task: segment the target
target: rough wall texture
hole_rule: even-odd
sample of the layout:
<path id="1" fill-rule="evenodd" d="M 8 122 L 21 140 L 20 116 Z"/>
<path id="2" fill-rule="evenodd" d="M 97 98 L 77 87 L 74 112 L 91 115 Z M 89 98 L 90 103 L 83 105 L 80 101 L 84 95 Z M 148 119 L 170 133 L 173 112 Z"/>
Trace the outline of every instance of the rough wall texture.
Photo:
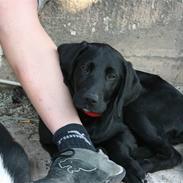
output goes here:
<path id="1" fill-rule="evenodd" d="M 46 5 L 42 12 L 40 14 L 40 19 L 46 30 L 56 43 L 57 45 L 66 42 L 79 42 L 84 40 L 89 41 L 105 42 L 110 44 L 122 53 L 126 59 L 131 61 L 136 69 L 142 70 L 158 74 L 172 83 L 183 85 L 183 0 L 103 0 L 51 0 Z M 0 78 L 12 77 L 6 65 L 0 68 Z"/>

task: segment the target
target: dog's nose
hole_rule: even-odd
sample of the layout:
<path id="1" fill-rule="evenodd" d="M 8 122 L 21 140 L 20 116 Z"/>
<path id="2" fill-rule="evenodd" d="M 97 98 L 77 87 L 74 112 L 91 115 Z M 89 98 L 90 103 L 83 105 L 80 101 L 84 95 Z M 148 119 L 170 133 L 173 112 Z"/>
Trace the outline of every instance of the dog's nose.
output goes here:
<path id="1" fill-rule="evenodd" d="M 93 105 L 97 103 L 99 99 L 99 96 L 96 94 L 88 94 L 84 96 L 84 98 L 87 102 L 88 104 L 92 104 Z"/>

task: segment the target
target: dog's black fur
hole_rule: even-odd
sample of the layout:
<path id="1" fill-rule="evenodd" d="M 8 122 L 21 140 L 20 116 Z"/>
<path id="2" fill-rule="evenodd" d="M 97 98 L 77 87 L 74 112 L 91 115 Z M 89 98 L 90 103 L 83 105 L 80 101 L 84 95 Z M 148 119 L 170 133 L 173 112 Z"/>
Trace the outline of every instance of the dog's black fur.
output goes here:
<path id="1" fill-rule="evenodd" d="M 74 103 L 78 111 L 82 121 L 89 133 L 95 145 L 104 148 L 109 156 L 112 160 L 126 168 L 127 174 L 125 180 L 129 183 L 142 183 L 146 173 L 171 168 L 177 165 L 181 162 L 181 155 L 176 151 L 172 145 L 183 142 L 183 95 L 168 83 L 156 75 L 151 74 L 134 70 L 131 64 L 124 59 L 115 49 L 106 44 L 93 43 L 81 42 L 83 43 L 65 44 L 59 46 L 58 50 L 60 58 L 60 62 L 66 83 L 69 88 L 72 95 Z M 53 151 L 52 136 L 44 125 L 40 122 L 40 138 L 43 145 L 52 155 Z M 89 117 L 82 112 L 87 109 L 89 111 L 102 113 L 101 117 L 95 118 Z"/>
<path id="2" fill-rule="evenodd" d="M 29 183 L 30 181 L 30 174 L 29 161 L 27 156 L 23 148 L 16 142 L 14 140 L 10 134 L 4 126 L 0 123 L 0 155 L 3 161 L 4 167 L 8 172 L 11 177 L 12 177 L 13 183 Z M 4 176 L 5 175 L 0 175 L 0 176 Z"/>

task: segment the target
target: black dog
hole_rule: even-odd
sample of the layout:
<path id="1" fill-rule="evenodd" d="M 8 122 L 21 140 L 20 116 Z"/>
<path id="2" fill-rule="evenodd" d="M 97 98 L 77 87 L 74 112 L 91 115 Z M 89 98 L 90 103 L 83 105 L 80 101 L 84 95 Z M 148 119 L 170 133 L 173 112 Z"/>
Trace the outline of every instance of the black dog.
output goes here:
<path id="1" fill-rule="evenodd" d="M 14 140 L 4 126 L 0 123 L 0 179 L 1 183 L 30 183 L 30 174 L 29 163 L 28 158 L 25 152 L 21 146 L 16 142 Z"/>
<path id="2" fill-rule="evenodd" d="M 134 70 L 131 64 L 124 59 L 115 49 L 106 44 L 81 42 L 80 44 L 66 44 L 59 46 L 58 50 L 60 57 L 60 62 L 66 83 L 69 88 L 72 95 L 74 103 L 78 111 L 82 121 L 96 146 L 103 147 L 112 160 L 126 168 L 127 174 L 125 180 L 129 183 L 143 183 L 146 172 L 154 172 L 159 170 L 171 168 L 177 165 L 181 162 L 181 155 L 176 151 L 172 145 L 183 142 L 183 95 L 168 83 L 158 76 Z M 52 135 L 48 131 L 44 125 L 40 122 L 40 139 L 44 147 L 52 153 L 54 152 L 52 145 Z"/>

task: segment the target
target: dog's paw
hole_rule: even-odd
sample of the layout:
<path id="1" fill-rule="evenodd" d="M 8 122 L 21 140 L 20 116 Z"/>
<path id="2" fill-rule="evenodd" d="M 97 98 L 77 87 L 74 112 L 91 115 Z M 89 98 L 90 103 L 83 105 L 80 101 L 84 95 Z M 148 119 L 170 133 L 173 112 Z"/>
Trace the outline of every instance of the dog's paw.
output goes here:
<path id="1" fill-rule="evenodd" d="M 126 169 L 127 173 L 125 179 L 125 183 L 147 183 L 146 179 L 146 175 L 144 171 L 141 167 L 138 167 L 138 170 L 137 168 L 137 166 L 135 170 L 133 166 L 132 168 L 131 168 L 127 170 Z"/>
<path id="2" fill-rule="evenodd" d="M 124 180 L 125 183 L 155 183 L 150 175 L 151 174 L 146 174 L 145 178 L 144 179 L 140 179 L 134 175 L 127 175 Z"/>
<path id="3" fill-rule="evenodd" d="M 155 183 L 157 181 L 154 181 L 151 174 L 149 173 L 148 173 L 145 178 L 146 182 L 149 183 Z"/>
<path id="4" fill-rule="evenodd" d="M 147 179 L 146 178 L 142 179 L 141 179 L 138 177 L 132 174 L 128 175 L 127 174 L 124 180 L 125 183 L 148 183 Z"/>
<path id="5" fill-rule="evenodd" d="M 150 172 L 153 168 L 153 164 L 151 160 L 149 159 L 143 159 L 145 160 L 140 160 L 138 161 L 140 165 L 143 169 L 145 172 Z"/>

